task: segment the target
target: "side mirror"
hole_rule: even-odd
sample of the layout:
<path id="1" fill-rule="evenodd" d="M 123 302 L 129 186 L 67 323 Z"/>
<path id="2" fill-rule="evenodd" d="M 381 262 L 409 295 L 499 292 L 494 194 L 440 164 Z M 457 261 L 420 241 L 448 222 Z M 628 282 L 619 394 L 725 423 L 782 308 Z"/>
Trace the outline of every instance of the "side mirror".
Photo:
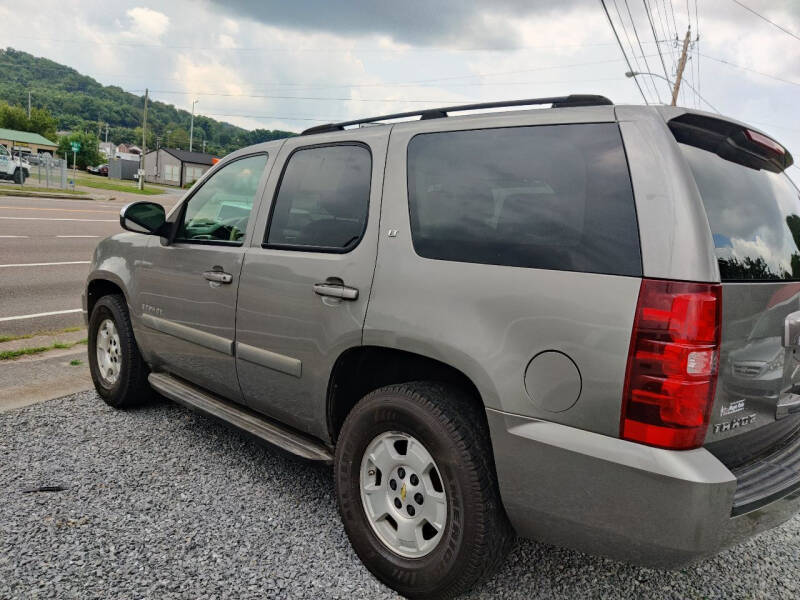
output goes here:
<path id="1" fill-rule="evenodd" d="M 120 213 L 120 224 L 122 228 L 133 232 L 151 235 L 162 235 L 166 219 L 165 211 L 163 206 L 157 203 L 144 201 L 140 201 L 128 205 L 123 208 Z"/>

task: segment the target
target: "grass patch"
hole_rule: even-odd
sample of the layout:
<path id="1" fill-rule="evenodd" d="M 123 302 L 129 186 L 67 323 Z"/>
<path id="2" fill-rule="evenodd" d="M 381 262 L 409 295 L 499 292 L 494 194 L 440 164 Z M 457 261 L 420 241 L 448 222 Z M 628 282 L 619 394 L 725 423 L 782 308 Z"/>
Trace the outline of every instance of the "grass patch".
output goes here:
<path id="1" fill-rule="evenodd" d="M 68 343 L 60 342 L 56 342 L 50 346 L 45 346 L 25 348 L 14 350 L 0 351 L 0 361 L 7 360 L 12 360 L 22 356 L 42 353 L 54 349 L 69 349 L 80 344 L 85 344 L 89 341 L 85 338 L 75 342 Z"/>
<path id="2" fill-rule="evenodd" d="M 15 335 L 9 336 L 0 336 L 0 343 L 32 338 L 37 336 L 50 335 L 56 335 L 74 332 L 82 330 L 82 327 L 74 326 L 76 327 L 70 327 L 57 330 L 46 330 L 28 334 Z"/>
<path id="3" fill-rule="evenodd" d="M 23 185 L 15 184 L 11 185 L 7 184 L 8 189 L 12 189 L 15 191 L 34 192 L 51 193 L 66 194 L 79 196 L 83 196 L 87 194 L 87 192 L 78 190 L 62 189 L 55 187 L 45 187 L 29 185 Z M 5 188 L 0 187 L 0 192 Z"/>
<path id="4" fill-rule="evenodd" d="M 0 351 L 0 361 L 5 360 L 9 360 L 18 358 L 22 356 L 36 354 L 48 351 L 52 347 L 34 347 L 30 348 L 26 348 L 15 350 Z"/>
<path id="5" fill-rule="evenodd" d="M 70 366 L 79 366 L 83 364 L 83 361 L 82 361 L 78 359 L 74 359 L 69 362 Z"/>
<path id="6" fill-rule="evenodd" d="M 162 189 L 154 187 L 150 184 L 146 184 L 144 190 L 139 190 L 138 185 L 134 182 L 129 182 L 122 180 L 109 180 L 102 178 L 76 177 L 75 180 L 76 185 L 99 189 L 132 193 L 144 195 L 159 195 L 165 193 Z"/>

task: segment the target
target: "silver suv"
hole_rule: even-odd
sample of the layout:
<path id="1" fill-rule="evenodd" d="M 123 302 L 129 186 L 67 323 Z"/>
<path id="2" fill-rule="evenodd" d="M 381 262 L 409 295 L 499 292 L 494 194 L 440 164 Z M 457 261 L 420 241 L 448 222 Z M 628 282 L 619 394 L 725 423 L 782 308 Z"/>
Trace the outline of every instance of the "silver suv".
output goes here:
<path id="1" fill-rule="evenodd" d="M 99 244 L 84 295 L 92 376 L 99 394 L 109 405 L 123 409 L 142 401 L 152 391 L 216 417 L 296 455 L 334 464 L 337 501 L 346 532 L 358 556 L 379 579 L 410 598 L 443 597 L 464 591 L 499 565 L 516 534 L 654 567 L 674 567 L 705 556 L 788 519 L 800 505 L 800 196 L 785 172 L 793 159 L 781 145 L 752 127 L 723 117 L 676 107 L 615 106 L 599 95 L 452 107 L 316 127 L 299 136 L 249 147 L 226 157 L 203 177 L 167 216 L 160 205 L 140 201 L 121 210 L 122 232 Z M 546 104 L 548 108 L 451 116 L 464 110 Z"/>

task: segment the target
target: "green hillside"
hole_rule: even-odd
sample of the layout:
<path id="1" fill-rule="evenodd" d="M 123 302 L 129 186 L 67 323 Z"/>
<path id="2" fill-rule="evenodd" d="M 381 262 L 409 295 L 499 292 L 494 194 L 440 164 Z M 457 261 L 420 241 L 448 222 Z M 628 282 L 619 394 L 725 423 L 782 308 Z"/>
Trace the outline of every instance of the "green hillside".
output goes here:
<path id="1" fill-rule="evenodd" d="M 86 131 L 97 134 L 99 125 L 109 124 L 109 141 L 116 143 L 134 143 L 142 145 L 141 125 L 144 98 L 125 91 L 115 86 L 105 86 L 67 66 L 23 52 L 8 48 L 0 51 L 0 102 L 27 107 L 28 92 L 32 92 L 32 106 L 49 110 L 56 119 L 58 130 Z M 295 135 L 285 131 L 257 129 L 252 131 L 196 114 L 194 124 L 195 150 L 201 148 L 203 137 L 207 140 L 206 150 L 220 156 L 247 145 Z M 187 111 L 178 109 L 173 105 L 151 100 L 148 104 L 148 147 L 155 147 L 156 136 L 160 136 L 162 145 L 187 149 L 191 114 Z"/>

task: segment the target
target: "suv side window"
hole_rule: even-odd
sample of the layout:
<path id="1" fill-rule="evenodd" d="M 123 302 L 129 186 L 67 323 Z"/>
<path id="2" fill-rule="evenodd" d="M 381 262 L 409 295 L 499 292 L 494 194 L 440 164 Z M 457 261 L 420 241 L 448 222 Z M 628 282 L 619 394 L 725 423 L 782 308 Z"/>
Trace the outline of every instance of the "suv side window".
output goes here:
<path id="1" fill-rule="evenodd" d="M 216 172 L 194 193 L 185 206 L 176 236 L 176 241 L 195 243 L 206 243 L 211 242 L 235 245 L 241 245 L 253 206 L 255 195 L 268 158 L 267 154 L 258 154 L 233 161 Z"/>
<path id="2" fill-rule="evenodd" d="M 265 243 L 266 247 L 333 252 L 347 252 L 356 247 L 363 235 L 367 219 L 372 167 L 371 154 L 365 146 L 354 144 L 343 144 L 299 149 L 290 156 L 284 169 L 275 200 Z"/>
<path id="3" fill-rule="evenodd" d="M 558 270 L 642 276 L 637 220 L 629 172 L 618 125 L 610 123 L 534 126 L 418 134 L 408 144 L 408 194 L 413 246 L 420 256 L 442 260 Z"/>

